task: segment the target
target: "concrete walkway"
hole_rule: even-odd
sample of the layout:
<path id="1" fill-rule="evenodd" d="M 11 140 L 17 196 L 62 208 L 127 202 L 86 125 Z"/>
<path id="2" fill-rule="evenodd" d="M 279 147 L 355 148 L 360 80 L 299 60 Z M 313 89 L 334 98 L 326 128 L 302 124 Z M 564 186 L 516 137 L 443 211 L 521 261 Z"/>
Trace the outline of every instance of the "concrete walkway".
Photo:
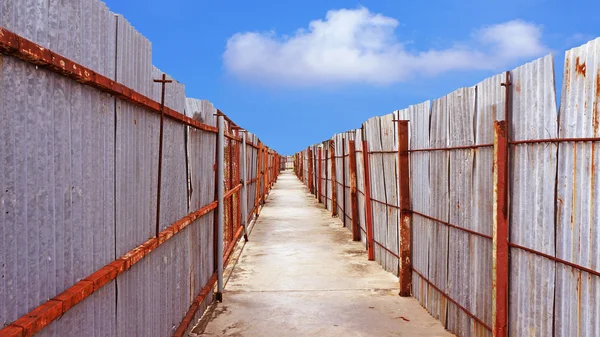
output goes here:
<path id="1" fill-rule="evenodd" d="M 353 242 L 349 231 L 341 226 L 341 222 L 324 209 L 289 170 L 280 176 L 258 220 L 225 288 L 223 303 L 213 305 L 193 332 L 202 336 L 382 336 L 452 336 L 413 299 L 398 297 L 397 277 L 383 270 L 377 263 L 368 261 L 365 250 L 361 243 Z"/>

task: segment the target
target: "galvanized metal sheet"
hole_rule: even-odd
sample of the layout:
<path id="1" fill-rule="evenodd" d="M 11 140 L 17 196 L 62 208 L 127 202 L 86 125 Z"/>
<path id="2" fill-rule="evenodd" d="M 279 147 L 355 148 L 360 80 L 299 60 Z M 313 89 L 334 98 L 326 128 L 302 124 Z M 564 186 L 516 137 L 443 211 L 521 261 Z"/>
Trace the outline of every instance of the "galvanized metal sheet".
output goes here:
<path id="1" fill-rule="evenodd" d="M 557 149 L 555 144 L 523 144 L 512 147 L 511 215 L 510 220 L 510 241 L 535 250 L 554 255 L 554 236 L 555 209 L 554 201 L 557 158 Z M 552 334 L 552 315 L 554 304 L 555 263 L 551 261 L 518 249 L 511 249 L 509 327 L 511 334 L 519 335 L 528 334 L 534 331 L 536 335 L 543 336 Z M 511 71 L 512 113 L 510 128 L 510 135 L 513 140 L 555 138 L 557 134 L 557 117 L 553 62 L 552 56 L 549 55 Z"/>
<path id="2" fill-rule="evenodd" d="M 449 156 L 446 151 L 436 151 L 429 154 L 430 197 L 429 201 L 431 216 L 442 221 L 449 221 L 449 185 L 448 176 Z M 448 268 L 448 227 L 436 223 L 430 238 L 429 249 L 429 280 L 440 289 L 447 292 L 448 286 L 447 280 Z M 449 120 L 447 105 L 447 97 L 443 97 L 433 101 L 430 120 L 429 148 L 443 148 L 448 146 L 448 130 Z M 429 286 L 427 298 L 427 310 L 445 326 L 447 326 L 447 302 L 443 295 Z"/>
<path id="3" fill-rule="evenodd" d="M 114 102 L 112 98 L 95 90 L 8 56 L 0 56 L 0 180 L 0 237 L 4 243 L 0 249 L 0 304 L 0 324 L 11 322 L 114 259 L 114 174 L 112 161 L 114 144 Z M 29 2 L 14 0 L 0 3 L 0 25 L 40 44 L 48 47 L 108 76 L 112 75 L 114 67 L 114 19 L 102 2 L 75 2 L 61 3 L 41 1 Z M 92 328 L 99 334 L 114 335 L 115 325 L 110 319 L 114 314 L 114 286 L 109 285 L 45 330 L 41 335 L 79 335 Z"/>
<path id="4" fill-rule="evenodd" d="M 410 157 L 410 189 L 412 209 L 423 214 L 430 214 L 429 200 L 430 196 L 429 152 L 413 152 Z M 429 278 L 429 241 L 436 224 L 430 220 L 414 215 L 412 221 L 412 229 L 411 233 L 412 241 L 412 266 L 422 275 Z M 429 101 L 420 104 L 411 106 L 407 109 L 398 111 L 398 118 L 404 120 L 409 120 L 410 144 L 410 149 L 423 149 L 429 147 L 429 122 L 431 105 Z M 427 303 L 427 297 L 429 284 L 414 272 L 412 278 L 412 295 L 425 307 Z"/>
<path id="5" fill-rule="evenodd" d="M 556 256 L 560 258 L 596 271 L 600 271 L 600 230 L 598 229 L 600 204 L 600 185 L 597 172 L 599 165 L 599 146 L 597 142 L 586 142 L 572 143 L 568 142 L 559 144 L 558 155 L 556 242 Z M 600 39 L 595 39 L 582 46 L 566 51 L 559 122 L 559 134 L 560 138 L 573 137 L 599 137 L 600 103 Z M 554 324 L 556 336 L 600 336 L 600 278 L 562 264 L 556 264 L 556 295 Z M 549 222 L 539 223 L 537 229 L 544 228 L 543 233 L 551 233 Z M 545 242 L 539 249 L 543 250 L 555 248 Z"/>
<path id="6" fill-rule="evenodd" d="M 454 225 L 463 228 L 471 229 L 472 218 L 473 186 L 473 171 L 475 151 L 470 149 L 449 151 L 449 222 Z M 472 300 L 469 286 L 474 283 L 470 272 L 472 252 L 470 250 L 472 234 L 453 228 L 448 228 L 448 275 L 447 292 L 449 296 L 468 310 Z M 448 146 L 452 147 L 473 145 L 475 141 L 474 127 L 475 123 L 475 88 L 462 88 L 446 96 L 445 106 L 448 118 Z M 476 331 L 471 331 L 472 325 L 470 316 L 453 303 L 448 303 L 448 316 L 447 329 L 461 336 L 474 336 Z"/>
<path id="7" fill-rule="evenodd" d="M 390 182 L 392 175 L 391 169 L 395 171 L 396 163 L 388 158 L 391 154 L 385 154 L 380 152 L 389 150 L 394 138 L 393 133 L 393 115 L 381 117 L 374 117 L 368 120 L 363 124 L 365 135 L 369 149 L 369 161 L 371 176 L 371 198 L 378 201 L 372 201 L 373 233 L 373 237 L 380 245 L 374 244 L 375 259 L 387 270 L 397 275 L 398 271 L 398 261 L 394 256 L 380 246 L 381 245 L 397 253 L 397 222 L 389 222 L 389 217 L 397 218 L 397 214 L 390 208 L 384 204 L 387 200 L 388 188 L 386 184 L 395 184 Z M 393 242 L 392 237 L 396 237 L 396 245 L 394 251 Z M 388 213 L 388 208 L 392 211 Z"/>
<path id="8" fill-rule="evenodd" d="M 362 129 L 355 129 L 355 134 L 356 165 L 357 187 L 358 212 L 359 218 L 359 224 L 361 229 L 360 234 L 361 238 L 361 242 L 366 246 L 366 226 L 365 203 L 365 198 L 364 191 L 365 193 L 364 174 L 364 154 L 362 140 Z"/>

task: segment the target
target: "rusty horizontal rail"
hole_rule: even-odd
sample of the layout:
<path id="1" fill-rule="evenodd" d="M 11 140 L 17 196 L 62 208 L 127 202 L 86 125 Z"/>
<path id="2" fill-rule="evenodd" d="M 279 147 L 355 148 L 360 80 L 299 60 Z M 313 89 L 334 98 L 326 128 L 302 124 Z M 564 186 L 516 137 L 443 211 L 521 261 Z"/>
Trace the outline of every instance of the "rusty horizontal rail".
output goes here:
<path id="1" fill-rule="evenodd" d="M 336 181 L 336 184 L 343 187 L 344 188 L 350 188 L 350 186 L 347 186 L 342 183 L 338 181 Z"/>
<path id="2" fill-rule="evenodd" d="M 472 149 L 485 148 L 493 148 L 493 144 L 476 144 L 472 145 L 460 146 L 449 147 L 431 148 L 415 149 L 411 149 L 406 151 L 402 151 L 402 153 L 421 152 L 447 151 L 456 150 Z"/>
<path id="3" fill-rule="evenodd" d="M 381 201 L 373 198 L 371 198 L 371 201 L 384 205 L 390 207 L 397 209 L 400 209 L 400 207 L 396 205 L 389 204 L 386 202 Z"/>
<path id="4" fill-rule="evenodd" d="M 161 113 L 161 104 L 139 93 L 132 89 L 75 62 L 12 32 L 0 27 L 0 53 L 10 55 L 29 63 L 49 70 L 88 86 L 92 87 L 112 95 L 130 103 L 146 108 L 156 113 Z M 214 133 L 218 132 L 217 127 L 201 123 L 170 108 L 164 106 L 164 115 L 172 119 L 194 128 Z"/>
<path id="5" fill-rule="evenodd" d="M 371 150 L 367 153 L 370 154 L 398 154 L 398 151 L 394 150 L 385 150 L 377 151 Z"/>
<path id="6" fill-rule="evenodd" d="M 244 228 L 243 226 L 239 226 L 234 236 L 230 242 L 224 254 L 224 265 L 227 263 L 230 257 L 237 242 L 240 238 Z"/>
<path id="7" fill-rule="evenodd" d="M 224 133 L 224 135 L 225 137 L 235 141 L 237 142 L 241 142 L 241 137 L 239 137 L 229 133 Z"/>
<path id="8" fill-rule="evenodd" d="M 173 337 L 183 337 L 186 331 L 194 318 L 200 307 L 214 286 L 217 281 L 217 274 L 215 271 L 212 275 L 197 297 L 195 298 L 186 314 L 173 335 Z"/>
<path id="9" fill-rule="evenodd" d="M 472 234 L 478 236 L 488 239 L 492 240 L 492 236 L 484 234 L 465 228 L 464 228 L 451 224 L 450 223 L 424 214 L 413 210 L 407 210 L 407 212 L 411 212 L 411 213 L 422 217 L 447 226 L 453 228 Z"/>
<path id="10" fill-rule="evenodd" d="M 226 199 L 230 197 L 241 189 L 242 185 L 241 183 L 240 183 L 228 191 L 224 194 L 223 199 Z"/>
<path id="11" fill-rule="evenodd" d="M 373 242 L 377 245 L 379 246 L 386 251 L 391 254 L 395 257 L 399 259 L 400 259 L 399 254 L 393 252 L 389 249 L 374 239 L 373 238 Z"/>
<path id="12" fill-rule="evenodd" d="M 333 158 L 338 159 L 345 158 L 349 156 L 349 154 L 344 154 L 346 155 L 338 156 L 333 156 Z"/>
<path id="13" fill-rule="evenodd" d="M 529 144 L 544 143 L 552 143 L 575 142 L 596 142 L 600 141 L 600 137 L 585 137 L 581 138 L 553 138 L 543 139 L 529 140 L 509 141 L 507 142 L 511 145 Z"/>
<path id="14" fill-rule="evenodd" d="M 414 268 L 411 270 L 419 276 L 432 287 L 441 294 L 448 300 L 454 304 L 458 307 L 469 316 L 476 321 L 481 325 L 487 329 L 487 330 L 492 331 L 491 327 L 484 322 L 456 301 L 450 297 L 447 293 L 443 291 L 434 284 Z"/>
<path id="15" fill-rule="evenodd" d="M 551 255 L 540 252 L 533 249 L 529 248 L 510 242 L 507 244 L 511 247 L 519 249 L 557 262 L 588 273 L 592 275 L 600 277 L 600 272 L 571 262 L 555 257 Z"/>
<path id="16" fill-rule="evenodd" d="M 19 336 L 31 336 L 40 331 L 96 291 L 109 283 L 119 275 L 125 272 L 154 250 L 197 219 L 207 214 L 217 208 L 218 201 L 214 201 L 182 218 L 160 232 L 158 236 L 150 239 L 88 276 L 67 289 L 63 292 L 24 315 L 8 326 L 0 330 L 0 336 L 11 336 L 11 332 L 18 331 L 22 332 Z"/>

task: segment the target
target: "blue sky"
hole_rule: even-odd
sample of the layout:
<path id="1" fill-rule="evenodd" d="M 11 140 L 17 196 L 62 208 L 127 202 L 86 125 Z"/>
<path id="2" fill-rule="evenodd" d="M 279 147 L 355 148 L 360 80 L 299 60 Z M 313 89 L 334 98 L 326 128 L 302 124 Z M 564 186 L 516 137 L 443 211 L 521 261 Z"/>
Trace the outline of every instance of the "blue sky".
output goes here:
<path id="1" fill-rule="evenodd" d="M 153 43 L 153 64 L 186 85 L 186 95 L 211 101 L 240 125 L 257 134 L 265 143 L 283 154 L 292 154 L 309 145 L 329 138 L 335 133 L 358 127 L 371 116 L 386 114 L 426 100 L 440 97 L 462 86 L 470 86 L 489 76 L 512 68 L 549 52 L 554 52 L 559 94 L 564 51 L 600 35 L 600 27 L 592 17 L 600 10 L 599 1 L 580 1 L 576 4 L 566 1 L 523 0 L 517 1 L 362 1 L 281 1 L 131 0 L 106 0 L 109 9 L 123 15 Z"/>

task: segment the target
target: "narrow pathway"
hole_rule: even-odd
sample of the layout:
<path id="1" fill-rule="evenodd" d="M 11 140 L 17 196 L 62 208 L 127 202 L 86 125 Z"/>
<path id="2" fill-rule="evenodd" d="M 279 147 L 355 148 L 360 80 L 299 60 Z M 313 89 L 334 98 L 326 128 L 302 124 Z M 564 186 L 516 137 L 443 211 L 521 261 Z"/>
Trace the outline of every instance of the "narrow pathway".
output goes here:
<path id="1" fill-rule="evenodd" d="M 384 270 L 375 262 L 368 261 L 365 250 L 361 243 L 351 241 L 351 233 L 326 211 L 290 171 L 282 174 L 274 187 L 226 286 L 223 303 L 213 305 L 194 333 L 204 336 L 434 336 L 452 336 L 412 298 L 402 298 L 398 296 L 397 278 Z"/>

